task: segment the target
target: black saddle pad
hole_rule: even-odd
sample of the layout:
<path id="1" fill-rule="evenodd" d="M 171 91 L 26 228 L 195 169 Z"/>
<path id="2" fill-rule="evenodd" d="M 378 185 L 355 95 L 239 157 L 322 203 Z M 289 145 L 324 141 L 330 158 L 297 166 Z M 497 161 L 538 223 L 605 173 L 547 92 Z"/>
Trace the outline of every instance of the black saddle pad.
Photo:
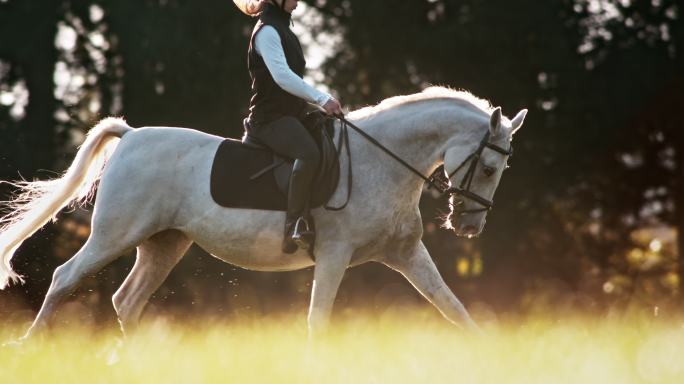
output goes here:
<path id="1" fill-rule="evenodd" d="M 210 189 L 213 199 L 221 206 L 237 208 L 244 208 L 285 211 L 287 207 L 287 197 L 281 193 L 271 172 L 267 175 L 263 175 L 252 180 L 250 178 L 268 166 L 273 163 L 273 154 L 269 151 L 256 149 L 242 144 L 239 140 L 227 139 L 220 144 L 215 156 L 211 172 Z"/>
<path id="2" fill-rule="evenodd" d="M 211 170 L 210 189 L 212 197 L 217 204 L 226 207 L 287 211 L 287 193 L 292 167 L 292 160 L 276 156 L 267 148 L 260 149 L 233 139 L 225 139 L 218 147 Z M 334 127 L 331 121 L 324 120 L 320 129 L 313 130 L 313 135 L 321 150 L 322 158 L 317 175 L 314 178 L 311 196 L 310 207 L 314 208 L 325 204 L 336 189 L 339 181 L 339 161 L 333 139 Z M 273 167 L 274 162 L 280 165 Z"/>

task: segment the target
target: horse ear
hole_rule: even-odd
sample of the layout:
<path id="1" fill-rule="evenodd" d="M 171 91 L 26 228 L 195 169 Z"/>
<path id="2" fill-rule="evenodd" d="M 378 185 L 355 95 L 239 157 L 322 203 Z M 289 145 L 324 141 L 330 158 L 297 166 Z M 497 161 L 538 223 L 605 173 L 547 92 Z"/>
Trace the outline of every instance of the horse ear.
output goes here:
<path id="1" fill-rule="evenodd" d="M 501 108 L 497 107 L 492 113 L 490 120 L 490 130 L 491 136 L 496 136 L 499 132 L 501 129 L 501 121 L 502 115 Z"/>
<path id="2" fill-rule="evenodd" d="M 520 129 L 523 123 L 525 118 L 528 111 L 527 109 L 522 109 L 513 119 L 511 122 L 512 129 L 511 131 L 511 135 L 512 135 L 519 129 Z"/>

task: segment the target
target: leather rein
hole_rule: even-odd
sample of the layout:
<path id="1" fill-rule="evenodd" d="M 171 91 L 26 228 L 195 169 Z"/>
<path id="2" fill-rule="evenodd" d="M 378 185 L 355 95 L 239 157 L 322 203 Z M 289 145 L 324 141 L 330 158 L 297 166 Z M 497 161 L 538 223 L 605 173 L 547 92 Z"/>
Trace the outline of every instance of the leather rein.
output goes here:
<path id="1" fill-rule="evenodd" d="M 457 168 L 447 175 L 437 170 L 427 177 L 357 126 L 349 121 L 343 116 L 335 116 L 340 120 L 341 124 L 337 148 L 338 163 L 342 148 L 346 146 L 346 153 L 348 157 L 347 184 L 347 195 L 345 203 L 338 207 L 333 207 L 326 204 L 324 209 L 335 211 L 343 210 L 347 205 L 351 196 L 351 187 L 353 179 L 351 164 L 351 154 L 349 144 L 348 126 L 353 129 L 366 139 L 398 162 L 407 169 L 428 183 L 428 188 L 433 188 L 441 194 L 450 196 L 455 195 L 468 199 L 480 204 L 483 208 L 464 209 L 458 210 L 459 216 L 491 210 L 494 202 L 470 191 L 477 164 L 485 148 L 488 148 L 505 156 L 511 156 L 514 148 L 505 149 L 489 142 L 490 134 L 488 129 L 476 150 L 463 160 Z M 467 164 L 468 168 L 458 187 L 451 187 L 449 180 Z"/>

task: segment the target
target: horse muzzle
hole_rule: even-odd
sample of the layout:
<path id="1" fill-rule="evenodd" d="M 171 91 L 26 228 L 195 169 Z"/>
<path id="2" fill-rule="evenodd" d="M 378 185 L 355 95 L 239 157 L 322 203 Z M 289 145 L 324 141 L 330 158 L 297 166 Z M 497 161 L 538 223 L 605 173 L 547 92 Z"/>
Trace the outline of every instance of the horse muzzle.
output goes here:
<path id="1" fill-rule="evenodd" d="M 480 235 L 482 231 L 481 227 L 469 224 L 463 224 L 456 227 L 454 227 L 454 231 L 457 236 L 465 237 L 469 238 L 478 236 Z"/>

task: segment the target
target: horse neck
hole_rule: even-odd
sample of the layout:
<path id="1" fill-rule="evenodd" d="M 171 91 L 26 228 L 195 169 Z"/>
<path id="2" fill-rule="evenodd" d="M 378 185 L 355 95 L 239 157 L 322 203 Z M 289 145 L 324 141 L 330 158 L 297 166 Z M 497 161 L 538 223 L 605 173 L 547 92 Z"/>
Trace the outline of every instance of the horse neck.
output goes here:
<path id="1" fill-rule="evenodd" d="M 483 119 L 487 118 L 483 112 L 459 105 L 454 100 L 429 100 L 402 105 L 381 112 L 361 124 L 363 129 L 423 175 L 427 177 L 444 161 L 444 154 L 447 148 L 453 146 L 461 148 L 464 158 L 476 149 L 484 133 L 479 129 L 483 124 Z M 402 194 L 410 194 L 416 202 L 420 197 L 424 181 L 393 159 L 370 143 L 366 142 L 357 147 L 373 147 L 365 151 L 371 160 L 381 165 L 386 177 L 381 178 L 387 190 Z"/>

